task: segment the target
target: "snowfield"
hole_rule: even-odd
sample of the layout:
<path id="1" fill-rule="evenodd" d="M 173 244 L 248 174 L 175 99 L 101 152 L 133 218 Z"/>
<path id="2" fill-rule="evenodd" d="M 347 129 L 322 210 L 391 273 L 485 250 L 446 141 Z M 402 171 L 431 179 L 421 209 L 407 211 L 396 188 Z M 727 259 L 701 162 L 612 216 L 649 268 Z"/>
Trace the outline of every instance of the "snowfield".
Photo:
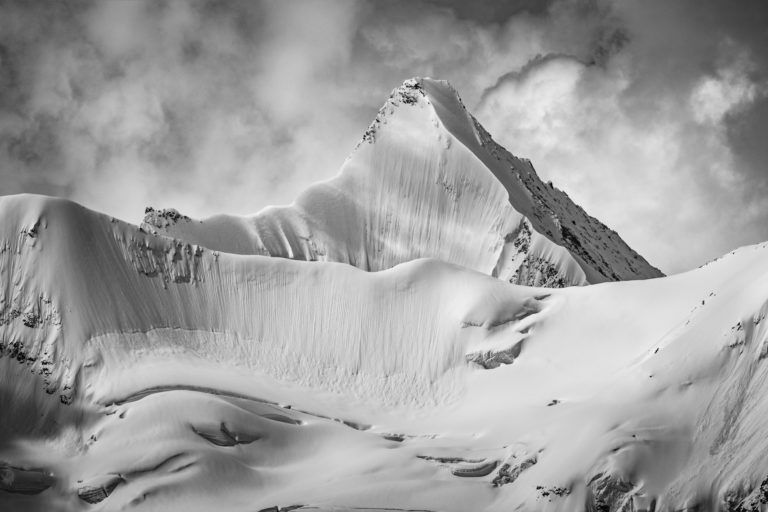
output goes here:
<path id="1" fill-rule="evenodd" d="M 761 511 L 768 501 L 768 326 L 768 244 L 741 248 L 698 269 L 665 278 L 556 189 L 541 184 L 530 165 L 499 148 L 471 118 L 447 83 L 422 79 L 397 89 L 338 177 L 310 189 L 292 206 L 268 209 L 250 218 L 220 217 L 198 221 L 169 210 L 149 210 L 143 227 L 131 225 L 65 200 L 29 195 L 0 198 L 0 510 L 177 511 L 650 511 Z"/>

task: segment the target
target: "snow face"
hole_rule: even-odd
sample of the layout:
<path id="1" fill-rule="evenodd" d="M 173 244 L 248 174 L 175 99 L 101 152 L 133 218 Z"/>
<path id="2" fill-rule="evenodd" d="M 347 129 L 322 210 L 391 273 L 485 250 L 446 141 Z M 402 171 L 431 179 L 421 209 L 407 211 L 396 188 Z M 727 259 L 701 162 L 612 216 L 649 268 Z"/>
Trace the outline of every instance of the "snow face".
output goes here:
<path id="1" fill-rule="evenodd" d="M 631 250 L 618 235 L 584 212 L 562 192 L 541 182 L 529 161 L 516 158 L 497 144 L 464 107 L 457 93 L 447 82 L 422 78 L 409 80 L 394 90 L 336 178 L 310 187 L 289 207 L 270 207 L 250 218 L 219 216 L 199 221 L 181 217 L 175 210 L 148 211 L 144 228 L 224 252 L 267 255 L 300 260 L 343 262 L 368 271 L 384 270 L 418 258 L 436 258 L 519 284 L 556 287 L 661 276 L 660 272 Z"/>
<path id="2" fill-rule="evenodd" d="M 0 510 L 289 510 L 549 510 L 761 510 L 768 487 L 765 434 L 768 333 L 768 244 L 744 248 L 691 272 L 665 278 L 556 289 L 519 286 L 437 259 L 420 259 L 370 273 L 350 265 L 223 253 L 182 239 L 159 236 L 61 200 L 32 196 L 0 197 Z M 514 240 L 542 243 L 523 217 L 518 218 Z M 177 226 L 195 223 L 172 214 L 157 214 Z"/>

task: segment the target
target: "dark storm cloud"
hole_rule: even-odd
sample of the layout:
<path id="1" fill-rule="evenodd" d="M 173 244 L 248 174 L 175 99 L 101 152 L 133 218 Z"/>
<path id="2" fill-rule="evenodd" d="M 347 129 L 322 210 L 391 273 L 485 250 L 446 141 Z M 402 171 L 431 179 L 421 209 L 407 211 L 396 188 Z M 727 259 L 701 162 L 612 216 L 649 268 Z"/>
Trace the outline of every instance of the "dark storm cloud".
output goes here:
<path id="1" fill-rule="evenodd" d="M 509 18 L 522 13 L 539 14 L 546 13 L 553 2 L 552 0 L 510 0 L 506 1 L 494 0 L 475 0 L 471 2 L 459 0 L 427 0 L 428 4 L 451 10 L 458 19 L 476 21 L 483 24 L 500 23 L 506 22 Z"/>
<path id="2" fill-rule="evenodd" d="M 729 145 L 737 156 L 742 168 L 754 174 L 754 178 L 763 181 L 768 180 L 768 146 L 766 142 L 768 135 L 768 98 L 764 98 L 755 102 L 751 108 L 725 118 Z"/>
<path id="3" fill-rule="evenodd" d="M 0 193 L 38 192 L 68 196 L 86 205 L 137 221 L 145 204 L 175 206 L 195 216 L 220 212 L 249 213 L 271 203 L 290 202 L 308 183 L 333 176 L 391 89 L 410 76 L 449 78 L 484 124 L 513 152 L 532 158 L 539 172 L 628 239 L 637 249 L 667 271 L 691 267 L 738 244 L 768 239 L 764 134 L 768 118 L 766 88 L 766 10 L 761 2 L 653 2 L 581 0 L 464 2 L 457 0 L 388 1 L 138 1 L 0 2 Z"/>

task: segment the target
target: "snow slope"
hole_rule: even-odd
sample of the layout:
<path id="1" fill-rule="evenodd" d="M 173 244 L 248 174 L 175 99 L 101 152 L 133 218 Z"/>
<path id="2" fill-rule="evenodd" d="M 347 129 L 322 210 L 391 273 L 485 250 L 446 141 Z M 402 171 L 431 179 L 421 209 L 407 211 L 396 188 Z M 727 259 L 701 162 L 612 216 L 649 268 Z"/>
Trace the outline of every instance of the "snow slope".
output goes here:
<path id="1" fill-rule="evenodd" d="M 742 248 L 695 271 L 665 278 L 556 289 L 519 286 L 437 259 L 419 259 L 373 274 L 346 264 L 221 253 L 183 240 L 153 234 L 63 200 L 32 196 L 0 197 L 0 510 L 188 511 L 240 510 L 490 510 L 764 510 L 768 495 L 768 463 L 764 419 L 768 413 L 768 321 L 768 244 Z"/>
<path id="2" fill-rule="evenodd" d="M 302 260 L 343 262 L 370 271 L 384 270 L 413 259 L 431 257 L 486 273 L 514 283 L 558 287 L 607 281 L 657 277 L 662 274 L 626 245 L 617 234 L 587 214 L 564 193 L 540 181 L 530 161 L 516 158 L 496 143 L 464 107 L 456 91 L 447 82 L 418 77 L 395 89 L 336 178 L 310 187 L 289 207 L 270 207 L 252 217 L 216 216 L 199 222 L 182 216 L 173 210 L 148 210 L 144 228 L 225 252 L 268 255 Z"/>

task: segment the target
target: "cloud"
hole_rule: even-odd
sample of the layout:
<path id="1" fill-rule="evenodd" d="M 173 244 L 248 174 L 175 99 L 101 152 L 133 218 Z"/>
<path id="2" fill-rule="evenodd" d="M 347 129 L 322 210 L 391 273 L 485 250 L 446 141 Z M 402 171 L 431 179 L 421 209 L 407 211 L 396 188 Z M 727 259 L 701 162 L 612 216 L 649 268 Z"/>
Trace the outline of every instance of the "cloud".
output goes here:
<path id="1" fill-rule="evenodd" d="M 768 238 L 768 203 L 755 190 L 766 191 L 766 176 L 749 172 L 729 137 L 730 125 L 766 97 L 768 82 L 760 76 L 752 48 L 746 41 L 739 42 L 725 33 L 719 38 L 711 27 L 686 25 L 685 18 L 655 4 L 642 8 L 628 2 L 611 11 L 611 20 L 627 38 L 607 59 L 598 60 L 568 55 L 549 55 L 532 59 L 518 72 L 507 74 L 484 93 L 476 114 L 502 143 L 531 157 L 542 177 L 553 180 L 591 213 L 615 228 L 632 246 L 669 273 L 691 268 L 736 247 Z M 650 23 L 649 11 L 660 18 L 661 23 Z"/>
<path id="2" fill-rule="evenodd" d="M 572 0 L 526 1 L 393 0 L 386 2 L 344 0 L 103 2 L 78 1 L 2 2 L 0 20 L 0 193 L 36 192 L 64 196 L 131 221 L 139 221 L 145 205 L 174 206 L 193 216 L 224 212 L 248 214 L 270 204 L 291 202 L 308 184 L 334 175 L 392 88 L 413 75 L 449 78 L 484 124 L 514 153 L 531 158 L 542 176 L 551 179 L 595 215 L 615 229 L 651 261 L 670 271 L 691 267 L 741 244 L 768 238 L 768 206 L 764 205 L 766 147 L 759 135 L 768 129 L 765 16 L 757 1 L 738 9 L 718 0 L 692 2 Z"/>
<path id="3" fill-rule="evenodd" d="M 717 70 L 715 76 L 704 76 L 695 86 L 691 96 L 691 107 L 695 120 L 699 123 L 709 122 L 715 124 L 722 123 L 726 115 L 732 115 L 742 109 L 749 107 L 762 92 L 760 87 L 750 79 L 743 66 L 737 63 Z"/>
<path id="4" fill-rule="evenodd" d="M 22 3 L 4 5 L 5 23 L 1 38 L 4 107 L 2 115 L 2 193 L 29 191 L 69 196 L 90 206 L 134 221 L 139 219 L 145 203 L 173 204 L 202 216 L 231 208 L 236 213 L 249 213 L 273 201 L 289 202 L 309 181 L 332 174 L 358 137 L 349 134 L 363 129 L 368 121 L 351 120 L 343 108 L 333 108 L 345 99 L 334 92 L 336 67 L 343 66 L 357 10 L 355 3 L 285 2 L 250 3 L 136 1 L 62 4 L 51 2 L 32 7 Z M 13 27 L 26 26 L 32 31 L 9 30 Z M 339 137 L 333 137 L 333 126 L 339 127 Z M 320 108 L 307 101 L 313 97 Z"/>
<path id="5" fill-rule="evenodd" d="M 138 1 L 124 2 L 9 2 L 4 4 L 0 49 L 3 108 L 0 126 L 1 185 L 3 194 L 29 191 L 67 196 L 94 208 L 134 221 L 139 220 L 144 204 L 173 205 L 197 216 L 225 211 L 248 214 L 268 204 L 290 202 L 310 183 L 334 175 L 392 88 L 413 75 L 454 76 L 470 98 L 507 69 L 522 65 L 530 56 L 544 49 L 536 19 L 526 14 L 490 28 L 457 16 L 451 8 L 416 2 L 294 1 L 290 2 Z M 502 54 L 511 45 L 519 50 Z"/>

